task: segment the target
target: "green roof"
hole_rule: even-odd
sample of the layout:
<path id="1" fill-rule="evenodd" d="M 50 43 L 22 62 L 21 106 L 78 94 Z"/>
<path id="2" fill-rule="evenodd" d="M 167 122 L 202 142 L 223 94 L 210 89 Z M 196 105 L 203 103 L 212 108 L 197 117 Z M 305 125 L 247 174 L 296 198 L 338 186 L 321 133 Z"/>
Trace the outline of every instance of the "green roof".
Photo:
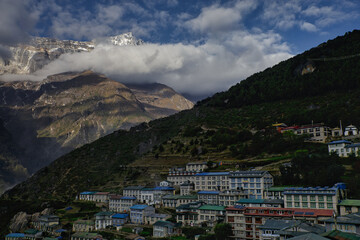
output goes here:
<path id="1" fill-rule="evenodd" d="M 97 233 L 81 232 L 77 232 L 73 234 L 72 237 L 83 238 L 96 238 L 97 236 L 101 236 L 101 235 Z"/>
<path id="2" fill-rule="evenodd" d="M 225 207 L 224 206 L 214 205 L 204 205 L 200 207 L 199 210 L 211 210 L 220 211 L 224 211 L 225 209 Z"/>
<path id="3" fill-rule="evenodd" d="M 96 213 L 95 216 L 111 216 L 115 213 L 111 212 L 98 212 L 100 213 Z"/>
<path id="4" fill-rule="evenodd" d="M 358 206 L 359 208 L 360 204 L 360 200 L 352 199 L 345 199 L 347 200 L 343 200 L 337 205 L 342 206 Z"/>
<path id="5" fill-rule="evenodd" d="M 240 199 L 235 203 L 263 203 L 264 201 L 264 199 Z"/>
<path id="6" fill-rule="evenodd" d="M 332 239 L 334 238 L 338 239 L 351 240 L 358 240 L 360 239 L 360 235 L 358 235 L 354 233 L 350 233 L 344 232 L 337 230 L 334 230 L 321 234 L 322 236 L 327 237 Z"/>
<path id="7" fill-rule="evenodd" d="M 272 186 L 274 187 L 270 187 L 268 190 L 268 191 L 273 192 L 283 192 L 285 188 L 288 188 L 288 186 Z"/>
<path id="8" fill-rule="evenodd" d="M 35 234 L 39 232 L 38 230 L 34 229 L 28 229 L 24 231 L 24 233 L 29 234 Z"/>

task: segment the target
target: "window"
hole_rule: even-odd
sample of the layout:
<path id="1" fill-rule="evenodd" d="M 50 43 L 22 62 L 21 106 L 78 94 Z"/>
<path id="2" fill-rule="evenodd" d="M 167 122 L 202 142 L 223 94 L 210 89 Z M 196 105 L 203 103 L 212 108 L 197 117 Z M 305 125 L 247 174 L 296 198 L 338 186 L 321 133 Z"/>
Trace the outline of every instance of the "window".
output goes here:
<path id="1" fill-rule="evenodd" d="M 290 208 L 292 207 L 292 202 L 287 202 L 287 207 Z"/>
<path id="2" fill-rule="evenodd" d="M 324 203 L 319 203 L 319 208 L 324 208 Z"/>
<path id="3" fill-rule="evenodd" d="M 299 201 L 299 196 L 297 195 L 295 195 L 294 198 L 295 201 Z"/>
<path id="4" fill-rule="evenodd" d="M 315 201 L 315 196 L 310 196 L 310 201 Z"/>
<path id="5" fill-rule="evenodd" d="M 333 204 L 331 203 L 327 203 L 327 208 L 329 209 L 333 209 Z"/>
<path id="6" fill-rule="evenodd" d="M 250 178 L 250 182 L 253 183 L 254 182 L 254 178 Z"/>
<path id="7" fill-rule="evenodd" d="M 308 203 L 306 202 L 302 202 L 302 207 L 304 208 L 308 208 Z"/>
<path id="8" fill-rule="evenodd" d="M 256 182 L 259 183 L 261 182 L 261 179 L 260 178 L 256 178 Z"/>
<path id="9" fill-rule="evenodd" d="M 311 208 L 316 208 L 316 203 L 315 202 L 311 202 L 310 204 Z"/>
<path id="10" fill-rule="evenodd" d="M 261 184 L 260 183 L 256 183 L 256 188 L 261 188 Z"/>
<path id="11" fill-rule="evenodd" d="M 308 197 L 307 199 L 307 196 L 302 196 L 301 199 L 302 197 L 302 201 L 307 201 Z"/>
<path id="12" fill-rule="evenodd" d="M 328 202 L 332 202 L 332 196 L 327 196 L 327 200 Z"/>
<path id="13" fill-rule="evenodd" d="M 324 196 L 318 196 L 318 201 L 324 201 Z"/>
<path id="14" fill-rule="evenodd" d="M 296 207 L 300 207 L 300 203 L 299 202 L 295 202 L 294 206 Z"/>

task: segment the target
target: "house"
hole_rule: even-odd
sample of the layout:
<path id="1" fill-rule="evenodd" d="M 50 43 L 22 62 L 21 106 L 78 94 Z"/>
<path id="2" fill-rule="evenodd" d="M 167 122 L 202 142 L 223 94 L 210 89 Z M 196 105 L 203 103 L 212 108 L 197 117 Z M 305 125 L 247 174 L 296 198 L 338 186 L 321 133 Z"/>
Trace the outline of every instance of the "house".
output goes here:
<path id="1" fill-rule="evenodd" d="M 182 224 L 187 225 L 193 226 L 197 224 L 198 222 L 198 214 L 197 209 L 201 207 L 201 206 L 205 204 L 204 202 L 192 202 L 190 203 L 181 205 L 176 208 L 176 218 L 177 222 L 182 222 Z"/>
<path id="2" fill-rule="evenodd" d="M 115 214 L 112 212 L 107 212 L 103 211 L 95 214 L 95 229 L 97 230 L 101 229 L 105 229 L 107 226 L 111 226 L 112 224 L 112 220 L 111 216 Z"/>
<path id="3" fill-rule="evenodd" d="M 147 205 L 135 205 L 130 208 L 130 219 L 131 223 L 140 224 L 145 224 L 145 217 L 151 214 L 155 213 L 155 208 L 152 207 Z"/>
<path id="4" fill-rule="evenodd" d="M 159 184 L 160 187 L 172 187 L 173 185 L 173 183 L 165 180 L 166 181 L 161 181 Z"/>
<path id="5" fill-rule="evenodd" d="M 149 204 L 149 203 L 153 204 L 154 202 L 154 189 L 152 188 L 142 188 L 140 191 L 140 201 L 143 203 L 145 203 Z"/>
<path id="6" fill-rule="evenodd" d="M 38 220 L 32 222 L 33 225 L 35 229 L 42 231 L 52 232 L 53 231 L 57 228 L 59 228 L 59 217 L 55 215 L 43 215 L 39 217 Z"/>
<path id="7" fill-rule="evenodd" d="M 94 230 L 95 228 L 95 222 L 92 220 L 78 220 L 73 223 L 73 229 L 72 227 L 73 232 L 89 232 Z"/>
<path id="8" fill-rule="evenodd" d="M 356 212 L 358 213 L 354 213 L 342 216 L 337 216 L 335 220 L 334 217 L 324 220 L 326 231 L 339 230 L 352 233 L 360 234 L 360 212 Z"/>
<path id="9" fill-rule="evenodd" d="M 226 211 L 224 206 L 214 205 L 203 205 L 197 209 L 198 215 L 198 222 L 199 224 L 204 223 L 208 226 L 214 227 L 216 224 L 217 223 L 224 220 Z"/>
<path id="10" fill-rule="evenodd" d="M 346 187 L 344 183 L 338 183 L 331 187 L 309 187 L 305 188 L 301 187 L 291 187 L 284 190 L 284 201 L 285 208 L 300 208 L 323 209 L 329 209 L 333 210 L 337 212 L 337 203 L 341 200 L 346 199 Z"/>
<path id="11" fill-rule="evenodd" d="M 104 203 L 108 202 L 109 198 L 109 194 L 111 193 L 108 192 L 97 192 L 93 194 L 93 201 L 97 202 L 101 202 Z"/>
<path id="12" fill-rule="evenodd" d="M 23 233 L 9 233 L 11 234 L 7 234 L 5 237 L 5 240 L 21 240 L 25 239 L 25 234 Z"/>
<path id="13" fill-rule="evenodd" d="M 121 212 L 120 207 L 120 200 L 122 197 L 121 195 L 113 194 L 111 195 L 109 195 L 109 210 L 113 212 Z"/>
<path id="14" fill-rule="evenodd" d="M 217 191 L 228 190 L 229 188 L 229 172 L 200 172 L 202 173 L 198 173 L 193 176 L 194 180 L 193 181 L 195 184 L 195 190 L 198 191 Z"/>
<path id="15" fill-rule="evenodd" d="M 338 156 L 343 157 L 347 157 L 351 154 L 355 154 L 355 156 L 359 156 L 360 143 L 352 143 L 351 141 L 345 140 L 339 140 L 337 141 L 333 141 L 329 143 L 328 144 L 328 150 L 329 154 L 333 153 L 334 151 Z"/>
<path id="16" fill-rule="evenodd" d="M 320 235 L 319 235 L 312 233 L 309 233 L 305 234 L 298 236 L 290 238 L 287 239 L 289 240 L 328 240 L 328 238 L 323 237 Z"/>
<path id="17" fill-rule="evenodd" d="M 308 141 L 315 142 L 320 142 L 324 143 L 329 135 L 330 137 L 331 135 L 331 129 L 323 124 L 324 123 L 320 123 L 316 124 L 304 125 L 296 129 L 294 132 L 297 135 L 302 135 L 306 134 L 310 137 L 306 140 Z"/>
<path id="18" fill-rule="evenodd" d="M 79 195 L 79 200 L 88 201 L 94 201 L 94 194 L 97 192 L 89 191 L 84 191 L 86 192 L 81 192 Z"/>
<path id="19" fill-rule="evenodd" d="M 262 199 L 266 190 L 273 186 L 273 176 L 269 172 L 265 171 L 235 171 L 229 173 L 229 182 L 231 190 L 243 190 L 246 195 L 250 198 Z"/>
<path id="20" fill-rule="evenodd" d="M 285 188 L 289 188 L 286 186 L 275 186 L 268 188 L 264 193 L 264 198 L 267 199 L 284 199 L 283 193 Z"/>
<path id="21" fill-rule="evenodd" d="M 327 239 L 342 240 L 356 240 L 360 239 L 360 235 L 358 234 L 353 233 L 340 230 L 334 230 L 325 233 L 321 235 L 327 238 Z"/>
<path id="22" fill-rule="evenodd" d="M 236 201 L 239 201 L 237 200 L 248 198 L 248 195 L 243 192 L 245 191 L 239 190 L 223 190 L 225 191 L 221 191 L 218 196 L 218 205 L 225 206 L 231 206 L 235 205 Z"/>
<path id="23" fill-rule="evenodd" d="M 278 199 L 241 199 L 237 201 L 236 200 L 236 205 L 241 205 L 247 207 L 272 207 L 279 208 L 284 207 L 284 200 Z"/>
<path id="24" fill-rule="evenodd" d="M 71 236 L 71 240 L 101 240 L 103 239 L 102 235 L 101 235 L 97 233 L 81 232 L 77 232 L 72 235 Z"/>
<path id="25" fill-rule="evenodd" d="M 186 164 L 186 171 L 201 172 L 202 172 L 206 169 L 208 168 L 207 163 L 208 162 L 190 162 Z"/>
<path id="26" fill-rule="evenodd" d="M 136 199 L 141 199 L 141 189 L 145 188 L 142 186 L 128 186 L 123 189 L 123 196 L 127 196 L 136 197 Z"/>
<path id="27" fill-rule="evenodd" d="M 210 204 L 217 205 L 219 201 L 219 191 L 200 191 L 197 193 L 198 197 L 198 201 L 202 201 L 206 203 L 206 204 Z"/>
<path id="28" fill-rule="evenodd" d="M 122 214 L 119 213 L 115 214 L 111 216 L 112 222 L 112 226 L 117 227 L 123 226 L 123 225 L 129 221 L 129 215 L 127 214 L 122 213 L 124 214 Z"/>
<path id="29" fill-rule="evenodd" d="M 41 231 L 34 229 L 28 229 L 24 231 L 25 237 L 26 239 L 33 240 L 37 239 L 42 238 L 43 231 L 42 233 Z"/>
<path id="30" fill-rule="evenodd" d="M 131 206 L 133 206 L 136 202 L 136 197 L 130 196 L 111 195 L 109 198 L 109 210 L 114 212 L 118 212 L 120 213 L 129 211 Z"/>
<path id="31" fill-rule="evenodd" d="M 304 221 L 299 220 L 281 219 L 269 219 L 261 226 L 259 226 L 260 232 L 260 239 L 268 240 L 273 239 L 287 239 L 294 236 L 303 235 L 308 233 L 319 234 L 325 233 L 325 227 L 318 224 L 315 224 Z"/>
<path id="32" fill-rule="evenodd" d="M 342 200 L 338 205 L 340 209 L 340 214 L 341 216 L 349 214 L 354 213 L 360 212 L 360 200 L 352 199 L 344 199 L 346 200 Z"/>
<path id="33" fill-rule="evenodd" d="M 145 217 L 145 224 L 152 225 L 158 221 L 164 221 L 171 217 L 171 215 L 167 214 L 163 214 L 154 213 L 150 214 L 146 216 Z"/>
<path id="34" fill-rule="evenodd" d="M 182 204 L 186 204 L 191 202 L 195 202 L 198 200 L 198 196 L 196 195 L 167 195 L 162 197 L 162 204 L 164 207 L 171 208 L 175 208 L 181 205 Z"/>
<path id="35" fill-rule="evenodd" d="M 195 189 L 195 184 L 193 182 L 187 181 L 183 183 L 180 186 L 180 195 L 191 195 L 191 194 Z"/>
<path id="36" fill-rule="evenodd" d="M 166 180 L 171 182 L 176 186 L 178 186 L 188 181 L 193 182 L 193 176 L 198 173 L 197 172 L 191 171 L 180 171 L 172 169 L 170 169 Z"/>
<path id="37" fill-rule="evenodd" d="M 175 188 L 167 186 L 155 186 L 157 187 L 153 188 L 153 200 L 155 204 L 160 204 L 163 196 L 168 195 L 174 195 L 175 191 Z"/>
<path id="38" fill-rule="evenodd" d="M 344 132 L 344 136 L 353 136 L 358 135 L 359 132 L 358 131 L 357 127 L 356 127 L 353 125 L 348 125 L 350 126 L 346 126 Z"/>
<path id="39" fill-rule="evenodd" d="M 338 127 L 334 127 L 336 128 L 332 128 L 331 131 L 331 136 L 334 137 L 334 138 L 343 136 L 343 132 L 342 128 Z"/>
<path id="40" fill-rule="evenodd" d="M 167 221 L 157 221 L 157 222 L 153 224 L 153 237 L 156 238 L 162 238 L 174 236 L 179 235 L 181 234 L 181 230 L 180 228 L 181 224 L 175 223 L 177 224 Z"/>

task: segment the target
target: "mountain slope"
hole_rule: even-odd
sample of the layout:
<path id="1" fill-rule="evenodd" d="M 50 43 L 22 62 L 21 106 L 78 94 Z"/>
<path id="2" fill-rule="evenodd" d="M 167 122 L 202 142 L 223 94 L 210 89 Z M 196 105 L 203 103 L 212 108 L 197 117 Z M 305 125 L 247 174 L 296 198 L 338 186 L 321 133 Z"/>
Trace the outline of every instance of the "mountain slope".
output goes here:
<path id="1" fill-rule="evenodd" d="M 67 200 L 72 198 L 80 191 L 88 189 L 103 189 L 115 191 L 121 189 L 125 182 L 135 184 L 141 177 L 147 174 L 158 161 L 171 162 L 171 156 L 158 157 L 150 152 L 158 151 L 160 144 L 168 148 L 179 141 L 185 143 L 188 149 L 182 148 L 183 158 L 188 159 L 194 156 L 189 147 L 210 147 L 207 153 L 193 152 L 198 159 L 209 159 L 212 153 L 219 152 L 231 159 L 229 149 L 233 144 L 237 151 L 244 152 L 244 146 L 247 153 L 259 154 L 259 149 L 265 149 L 269 153 L 281 153 L 309 146 L 301 145 L 300 141 L 290 142 L 285 139 L 267 134 L 267 130 L 259 131 L 277 121 L 292 124 L 308 123 L 312 120 L 316 122 L 329 122 L 330 126 L 342 120 L 344 124 L 360 123 L 360 88 L 360 67 L 353 67 L 360 62 L 356 57 L 342 58 L 350 54 L 360 53 L 359 41 L 360 31 L 354 31 L 284 62 L 251 77 L 227 91 L 201 102 L 193 109 L 181 112 L 166 118 L 156 120 L 134 127 L 129 131 L 117 131 L 94 142 L 86 145 L 60 158 L 5 194 L 4 199 L 47 199 L 51 198 Z M 313 70 L 301 67 L 311 58 L 339 58 L 335 60 L 324 61 L 313 66 Z M 144 156 L 147 160 L 148 167 L 135 166 L 133 163 L 140 161 Z M 249 138 L 243 134 L 246 129 L 256 132 L 252 137 L 252 142 L 247 143 Z M 341 80 L 333 81 L 326 71 L 336 76 L 342 76 Z M 301 91 L 299 95 L 288 95 L 292 91 Z M 276 85 L 276 96 L 271 90 Z M 194 141 L 196 145 L 189 144 L 190 138 Z M 297 60 L 302 58 L 305 63 Z M 267 83 L 262 84 L 261 78 Z M 240 161 L 233 156 L 234 161 Z M 246 161 L 241 163 L 246 165 Z M 129 167 L 124 167 L 130 163 Z"/>

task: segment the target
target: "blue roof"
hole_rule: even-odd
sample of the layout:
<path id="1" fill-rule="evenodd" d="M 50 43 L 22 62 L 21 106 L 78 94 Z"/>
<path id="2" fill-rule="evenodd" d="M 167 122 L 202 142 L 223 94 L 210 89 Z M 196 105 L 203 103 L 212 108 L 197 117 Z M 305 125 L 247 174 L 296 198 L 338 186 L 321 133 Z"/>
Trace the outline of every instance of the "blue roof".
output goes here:
<path id="1" fill-rule="evenodd" d="M 347 144 L 351 144 L 353 142 L 346 140 L 336 140 L 338 141 L 333 141 L 329 143 L 328 144 L 328 145 L 339 144 L 343 143 Z"/>
<path id="2" fill-rule="evenodd" d="M 239 200 L 235 202 L 237 203 L 257 203 L 261 204 L 259 203 L 264 203 L 264 199 L 239 199 Z"/>
<path id="3" fill-rule="evenodd" d="M 219 194 L 219 191 L 200 191 L 196 194 L 215 194 L 213 195 Z"/>
<path id="4" fill-rule="evenodd" d="M 172 187 L 162 186 L 158 186 L 153 189 L 155 190 L 164 190 L 162 191 L 171 190 L 172 191 L 176 189 Z"/>
<path id="5" fill-rule="evenodd" d="M 67 230 L 65 229 L 57 229 L 59 230 L 54 231 L 58 233 L 67 232 Z"/>
<path id="6" fill-rule="evenodd" d="M 7 237 L 11 237 L 18 238 L 22 237 L 23 239 L 25 236 L 25 234 L 23 233 L 11 233 L 5 236 Z"/>
<path id="7" fill-rule="evenodd" d="M 84 191 L 86 192 L 82 192 L 79 194 L 86 195 L 94 194 L 97 192 Z"/>
<path id="8" fill-rule="evenodd" d="M 136 197 L 128 196 L 124 196 L 119 199 L 130 200 L 136 200 Z"/>
<path id="9" fill-rule="evenodd" d="M 113 218 L 124 219 L 128 217 L 128 214 L 123 214 L 117 213 L 119 214 L 115 214 L 111 217 Z"/>
<path id="10" fill-rule="evenodd" d="M 200 172 L 202 173 L 198 173 L 193 176 L 222 176 L 229 175 L 229 172 Z"/>
<path id="11" fill-rule="evenodd" d="M 142 210 L 148 207 L 148 205 L 134 205 L 129 209 Z"/>
<path id="12" fill-rule="evenodd" d="M 360 143 L 356 143 L 352 144 L 345 146 L 345 148 L 352 148 L 359 147 L 360 145 Z"/>

